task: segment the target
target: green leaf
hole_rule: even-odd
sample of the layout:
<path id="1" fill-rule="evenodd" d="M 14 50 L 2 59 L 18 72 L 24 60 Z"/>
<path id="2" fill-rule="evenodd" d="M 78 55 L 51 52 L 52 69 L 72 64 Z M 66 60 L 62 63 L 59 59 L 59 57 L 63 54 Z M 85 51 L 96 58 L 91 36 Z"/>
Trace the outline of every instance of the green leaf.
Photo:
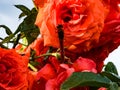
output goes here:
<path id="1" fill-rule="evenodd" d="M 105 71 L 113 73 L 117 75 L 118 75 L 118 73 L 116 67 L 112 62 L 108 62 L 106 66 L 105 67 Z"/>
<path id="2" fill-rule="evenodd" d="M 20 35 L 19 33 L 14 41 L 13 48 L 15 48 L 18 44 L 21 37 L 21 33 Z"/>
<path id="3" fill-rule="evenodd" d="M 35 20 L 37 15 L 37 12 L 34 7 L 30 12 L 30 14 L 26 17 L 25 17 L 23 22 L 21 23 L 17 29 L 14 34 L 18 33 L 19 31 L 21 33 L 24 38 L 25 36 L 28 42 L 28 45 L 32 43 L 37 37 L 40 33 L 39 30 L 40 29 L 36 26 L 35 26 L 34 22 L 35 24 Z"/>
<path id="4" fill-rule="evenodd" d="M 53 49 L 53 47 L 49 47 L 49 48 L 46 53 L 46 54 L 51 53 L 52 53 Z M 49 57 L 50 56 L 45 56 L 44 59 L 45 62 Z"/>
<path id="5" fill-rule="evenodd" d="M 4 39 L 0 37 L 0 40 L 2 40 Z"/>
<path id="6" fill-rule="evenodd" d="M 25 16 L 26 16 L 26 14 L 22 12 L 19 16 L 19 18 L 21 18 Z"/>
<path id="7" fill-rule="evenodd" d="M 110 80 L 119 84 L 120 82 L 120 77 L 117 75 L 113 73 L 109 72 L 102 72 L 101 75 L 103 75 L 110 79 Z"/>
<path id="8" fill-rule="evenodd" d="M 34 58 L 36 54 L 36 51 L 32 49 L 30 49 L 30 57 L 33 57 Z"/>
<path id="9" fill-rule="evenodd" d="M 10 35 L 6 37 L 5 36 L 5 40 L 4 38 L 1 43 L 3 44 L 4 43 L 9 43 L 10 41 L 14 36 L 12 33 L 11 35 Z"/>
<path id="10" fill-rule="evenodd" d="M 61 90 L 68 90 L 74 87 L 81 86 L 85 86 L 100 87 L 109 87 L 109 86 L 111 82 L 111 80 L 99 74 L 97 74 L 90 72 L 76 72 L 72 74 L 61 86 Z"/>
<path id="11" fill-rule="evenodd" d="M 117 83 L 113 82 L 109 85 L 111 86 L 107 89 L 110 90 L 118 90 L 119 88 Z"/>
<path id="12" fill-rule="evenodd" d="M 3 48 L 8 49 L 8 47 L 4 46 L 0 41 L 0 47 Z"/>
<path id="13" fill-rule="evenodd" d="M 0 25 L 0 27 L 4 28 L 6 32 L 6 34 L 10 35 L 11 33 L 12 35 L 12 32 L 8 27 L 4 25 Z"/>
<path id="14" fill-rule="evenodd" d="M 15 7 L 21 10 L 25 15 L 29 15 L 30 13 L 30 11 L 26 6 L 22 5 L 15 5 Z"/>
<path id="15" fill-rule="evenodd" d="M 40 63 L 36 61 L 30 61 L 29 63 L 34 66 L 36 66 L 40 65 Z"/>

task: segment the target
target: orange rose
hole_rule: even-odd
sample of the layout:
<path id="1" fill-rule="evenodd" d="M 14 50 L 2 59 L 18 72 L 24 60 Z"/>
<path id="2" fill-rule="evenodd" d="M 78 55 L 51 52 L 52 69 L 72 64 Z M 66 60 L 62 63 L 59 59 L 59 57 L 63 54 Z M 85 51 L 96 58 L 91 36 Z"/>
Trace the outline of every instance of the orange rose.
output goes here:
<path id="1" fill-rule="evenodd" d="M 26 90 L 28 82 L 27 84 L 27 70 L 28 60 L 25 56 L 21 56 L 14 51 L 16 50 L 11 49 L 13 50 L 8 50 L 0 48 L 0 88 L 3 88 L 1 89 L 0 90 L 5 90 L 3 89 L 8 90 Z"/>
<path id="2" fill-rule="evenodd" d="M 46 1 L 41 3 L 42 0 L 35 0 L 35 4 L 38 6 L 39 10 L 35 25 L 39 25 L 41 34 L 44 39 L 44 45 L 47 46 L 59 47 L 59 42 L 57 29 L 56 28 L 59 24 L 63 25 L 64 35 L 64 45 L 68 47 L 72 45 L 72 46 L 76 47 L 81 46 L 84 51 L 89 49 L 93 46 L 91 44 L 95 43 L 98 41 L 99 37 L 104 25 L 104 21 L 106 14 L 106 10 L 101 1 L 99 0 L 55 0 L 57 1 L 51 0 L 46 0 Z"/>

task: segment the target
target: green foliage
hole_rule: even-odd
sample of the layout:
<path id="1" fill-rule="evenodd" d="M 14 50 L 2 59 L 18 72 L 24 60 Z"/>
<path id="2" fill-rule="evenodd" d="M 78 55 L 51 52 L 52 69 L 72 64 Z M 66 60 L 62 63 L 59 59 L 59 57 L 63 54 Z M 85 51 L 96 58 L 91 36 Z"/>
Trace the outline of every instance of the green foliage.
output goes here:
<path id="1" fill-rule="evenodd" d="M 14 36 L 14 34 L 10 34 L 10 35 L 5 37 L 2 41 L 1 43 L 4 44 L 5 43 L 9 43 L 10 41 Z"/>
<path id="2" fill-rule="evenodd" d="M 101 74 L 95 74 L 91 72 L 76 72 L 72 74 L 61 86 L 61 90 L 68 90 L 74 87 L 79 86 L 90 86 L 99 87 L 104 86 L 105 87 L 109 87 L 109 86 L 111 82 L 111 80 L 109 80 L 109 79 L 105 77 L 100 75 Z"/>
<path id="3" fill-rule="evenodd" d="M 105 76 L 114 82 L 116 82 L 120 87 L 120 75 L 119 77 L 118 72 L 116 66 L 111 62 L 108 62 L 108 63 L 105 68 L 104 72 L 100 73 Z"/>
<path id="4" fill-rule="evenodd" d="M 105 68 L 105 71 L 113 73 L 117 75 L 118 75 L 118 73 L 116 67 L 112 62 L 108 62 L 108 63 Z"/>
<path id="5" fill-rule="evenodd" d="M 28 41 L 28 45 L 34 41 L 36 39 L 40 32 L 39 31 L 38 27 L 36 26 L 35 25 L 35 20 L 37 15 L 37 11 L 34 7 L 32 10 L 30 10 L 26 7 L 22 5 L 14 5 L 21 10 L 22 10 L 22 12 L 19 17 L 20 18 L 24 16 L 25 17 L 23 21 L 19 26 L 15 32 L 15 34 L 19 32 L 22 34 L 22 37 L 26 37 L 27 41 Z"/>
<path id="6" fill-rule="evenodd" d="M 0 25 L 0 29 L 1 27 L 5 29 L 7 35 L 8 33 L 8 35 L 12 34 L 12 31 L 9 29 L 10 28 L 5 25 Z"/>
<path id="7" fill-rule="evenodd" d="M 117 83 L 113 82 L 112 82 L 109 87 L 108 90 L 118 90 L 118 88 L 119 88 Z"/>
<path id="8" fill-rule="evenodd" d="M 117 75 L 113 73 L 109 72 L 102 72 L 101 75 L 105 76 L 111 80 L 111 81 L 116 82 L 119 84 L 120 82 L 120 77 Z"/>
<path id="9" fill-rule="evenodd" d="M 110 62 L 106 65 L 105 70 L 106 71 L 101 72 L 103 73 L 97 74 L 90 72 L 74 72 L 68 79 L 63 82 L 61 86 L 61 90 L 69 90 L 75 87 L 90 86 L 91 88 L 91 90 L 97 90 L 97 88 L 101 87 L 105 87 L 109 89 L 107 90 L 120 90 L 118 89 L 120 85 L 120 77 L 116 74 L 118 74 L 117 70 L 115 66 L 112 62 Z"/>
<path id="10" fill-rule="evenodd" d="M 16 5 L 14 6 L 22 11 L 22 12 L 19 16 L 19 18 L 26 16 L 24 15 L 29 15 L 31 13 L 30 8 L 29 10 L 26 6 L 22 5 Z"/>
<path id="11" fill-rule="evenodd" d="M 19 14 L 19 18 L 23 18 L 23 20 L 18 27 L 14 33 L 6 26 L 4 25 L 0 25 L 0 28 L 4 28 L 6 32 L 7 36 L 4 38 L 0 38 L 2 41 L 1 40 L 0 45 L 1 47 L 5 47 L 4 44 L 7 43 L 7 44 L 12 43 L 13 45 L 12 49 L 13 48 L 15 48 L 17 44 L 18 44 L 21 39 L 26 38 L 28 43 L 28 45 L 32 43 L 38 36 L 40 34 L 39 30 L 37 26 L 35 26 L 35 22 L 37 14 L 37 10 L 34 8 L 31 9 L 31 10 L 26 7 L 27 6 L 21 5 L 16 5 L 14 6 L 22 11 L 20 15 Z"/>

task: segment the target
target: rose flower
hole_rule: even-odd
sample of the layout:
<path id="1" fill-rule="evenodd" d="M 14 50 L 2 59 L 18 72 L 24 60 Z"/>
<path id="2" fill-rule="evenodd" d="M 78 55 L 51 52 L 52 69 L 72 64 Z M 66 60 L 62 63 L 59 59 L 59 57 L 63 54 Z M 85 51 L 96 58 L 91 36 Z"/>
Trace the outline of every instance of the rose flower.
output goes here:
<path id="1" fill-rule="evenodd" d="M 27 82 L 27 70 L 28 60 L 26 56 L 21 56 L 14 51 L 16 50 L 11 49 L 13 50 L 8 50 L 0 48 L 0 90 L 26 90 L 27 88 L 28 83 Z"/>
<path id="2" fill-rule="evenodd" d="M 57 1 L 51 0 L 47 0 L 43 2 L 41 1 L 43 0 L 35 0 L 35 4 L 36 4 L 39 10 L 37 18 L 35 23 L 40 29 L 41 34 L 44 39 L 44 45 L 47 46 L 59 47 L 59 45 L 58 32 L 56 28 L 58 25 L 62 25 L 63 26 L 64 38 L 64 45 L 69 48 L 69 47 L 73 49 L 79 46 L 79 52 L 88 50 L 93 46 L 91 45 L 95 43 L 98 41 L 99 37 L 104 25 L 104 21 L 107 13 L 107 11 L 100 0 L 55 0 Z"/>
<path id="3" fill-rule="evenodd" d="M 117 3 L 116 1 L 116 0 L 114 2 L 114 3 L 112 2 L 114 1 L 110 0 L 111 2 L 111 3 L 107 5 L 109 5 L 109 9 L 110 9 L 109 13 L 105 21 L 104 27 L 102 33 L 101 31 L 101 35 L 99 39 L 99 43 L 97 44 L 95 44 L 97 45 L 88 52 L 82 53 L 81 53 L 82 55 L 81 56 L 89 58 L 95 61 L 97 65 L 97 68 L 98 72 L 102 72 L 101 71 L 103 67 L 103 63 L 106 58 L 107 58 L 110 53 L 116 49 L 117 49 L 120 44 L 120 11 L 118 11 L 118 8 L 120 8 L 118 5 L 119 4 L 114 4 Z"/>
<path id="4" fill-rule="evenodd" d="M 60 90 L 60 87 L 63 82 L 74 72 L 90 72 L 97 73 L 96 66 L 96 64 L 90 59 L 80 57 L 74 62 L 72 63 L 74 64 L 62 64 L 56 63 L 59 61 L 54 57 L 50 57 L 52 58 L 49 58 L 48 62 L 51 62 L 47 64 L 37 72 L 37 74 L 32 75 L 35 76 L 35 77 L 32 84 L 30 88 L 30 90 L 40 90 L 38 89 L 43 90 Z M 72 90 L 89 90 L 89 87 L 75 87 L 77 88 L 73 88 Z M 54 65 L 56 64 L 59 66 Z"/>

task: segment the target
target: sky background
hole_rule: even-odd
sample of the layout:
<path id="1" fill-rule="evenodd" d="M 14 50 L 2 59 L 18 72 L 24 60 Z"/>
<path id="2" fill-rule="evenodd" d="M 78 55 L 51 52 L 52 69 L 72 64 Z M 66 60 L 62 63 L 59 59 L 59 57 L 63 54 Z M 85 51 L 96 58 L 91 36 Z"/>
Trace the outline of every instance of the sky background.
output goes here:
<path id="1" fill-rule="evenodd" d="M 21 12 L 20 10 L 13 6 L 16 5 L 21 4 L 26 6 L 30 9 L 33 8 L 34 4 L 33 6 L 32 0 L 0 0 L 0 25 L 2 24 L 7 26 L 14 32 L 17 28 L 19 24 L 19 23 L 22 21 L 18 19 L 18 17 Z M 105 64 L 110 61 L 111 61 L 116 65 L 118 72 L 119 70 L 119 76 L 120 74 L 120 47 L 117 48 L 119 49 L 114 50 L 105 61 Z M 6 35 L 4 30 L 1 28 L 0 29 L 0 37 L 5 37 L 5 35 Z"/>

